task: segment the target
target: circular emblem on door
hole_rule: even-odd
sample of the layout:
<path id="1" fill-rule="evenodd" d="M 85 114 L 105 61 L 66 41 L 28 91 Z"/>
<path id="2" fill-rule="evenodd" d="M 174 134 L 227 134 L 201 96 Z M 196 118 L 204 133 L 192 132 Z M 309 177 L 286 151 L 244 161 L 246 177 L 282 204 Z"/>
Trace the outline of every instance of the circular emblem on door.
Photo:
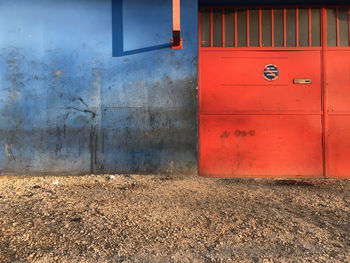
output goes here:
<path id="1" fill-rule="evenodd" d="M 279 71 L 276 65 L 270 64 L 269 64 L 264 67 L 264 78 L 269 81 L 273 81 L 277 79 L 278 79 L 279 75 Z"/>

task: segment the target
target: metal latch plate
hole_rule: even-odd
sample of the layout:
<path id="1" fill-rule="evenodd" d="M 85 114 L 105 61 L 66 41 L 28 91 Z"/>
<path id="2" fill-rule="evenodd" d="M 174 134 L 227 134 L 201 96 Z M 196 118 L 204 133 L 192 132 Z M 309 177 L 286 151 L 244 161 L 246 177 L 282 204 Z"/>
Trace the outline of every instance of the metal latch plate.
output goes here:
<path id="1" fill-rule="evenodd" d="M 294 79 L 293 82 L 295 84 L 312 84 L 312 79 Z"/>

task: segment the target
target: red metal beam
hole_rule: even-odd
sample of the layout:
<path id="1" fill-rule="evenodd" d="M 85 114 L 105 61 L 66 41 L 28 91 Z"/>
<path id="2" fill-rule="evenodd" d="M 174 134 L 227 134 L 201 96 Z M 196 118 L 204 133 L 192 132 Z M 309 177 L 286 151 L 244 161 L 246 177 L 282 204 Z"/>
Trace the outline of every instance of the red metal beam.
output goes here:
<path id="1" fill-rule="evenodd" d="M 296 47 L 299 47 L 299 8 L 296 8 Z"/>
<path id="2" fill-rule="evenodd" d="M 225 8 L 223 8 L 222 13 L 222 18 L 223 22 L 222 23 L 222 33 L 223 31 L 222 37 L 223 45 L 221 46 L 225 47 L 226 46 L 225 43 Z"/>
<path id="3" fill-rule="evenodd" d="M 262 10 L 263 9 L 259 8 L 259 47 L 260 47 L 264 46 L 262 44 Z"/>
<path id="4" fill-rule="evenodd" d="M 172 48 L 175 49 L 182 49 L 181 29 L 180 8 L 180 0 L 173 0 L 173 37 L 171 43 Z"/>
<path id="5" fill-rule="evenodd" d="M 210 8 L 210 32 L 211 30 L 210 35 L 211 38 L 210 43 L 211 43 L 210 47 L 213 47 L 213 10 L 214 9 Z"/>
<path id="6" fill-rule="evenodd" d="M 337 6 L 336 11 L 336 32 L 337 34 L 336 38 L 337 42 L 336 46 L 339 47 L 340 45 L 339 29 L 339 10 Z"/>
<path id="7" fill-rule="evenodd" d="M 308 35 L 309 34 L 308 38 L 309 44 L 308 46 L 311 47 L 312 45 L 312 29 L 311 31 L 312 25 L 312 15 L 311 8 L 309 8 L 308 11 L 308 17 L 309 15 L 308 19 L 309 29 Z"/>

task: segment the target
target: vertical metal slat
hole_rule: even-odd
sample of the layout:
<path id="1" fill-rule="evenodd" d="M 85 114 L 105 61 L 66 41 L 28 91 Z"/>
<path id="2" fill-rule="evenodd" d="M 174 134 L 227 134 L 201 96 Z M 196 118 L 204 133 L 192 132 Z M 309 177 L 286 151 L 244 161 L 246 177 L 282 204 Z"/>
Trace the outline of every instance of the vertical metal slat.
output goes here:
<path id="1" fill-rule="evenodd" d="M 262 11 L 260 7 L 259 10 L 259 47 L 262 47 Z"/>
<path id="2" fill-rule="evenodd" d="M 299 47 L 299 10 L 300 9 L 296 8 L 296 47 Z"/>
<path id="3" fill-rule="evenodd" d="M 340 45 L 339 30 L 339 11 L 337 7 L 336 10 L 336 35 L 337 41 L 336 46 L 339 47 Z"/>
<path id="4" fill-rule="evenodd" d="M 349 35 L 349 41 L 348 46 L 350 46 L 350 7 L 348 10 L 348 21 Z"/>
<path id="5" fill-rule="evenodd" d="M 210 8 L 210 30 L 211 30 L 210 34 L 211 42 L 210 46 L 213 47 L 213 8 Z"/>
<path id="6" fill-rule="evenodd" d="M 312 33 L 311 26 L 312 28 L 312 23 L 311 14 L 312 16 L 311 8 L 308 9 L 309 18 L 308 16 L 309 30 L 308 34 L 309 33 L 308 35 L 309 45 L 310 48 L 312 45 Z"/>
<path id="7" fill-rule="evenodd" d="M 247 34 L 247 47 L 250 47 L 250 42 L 249 35 L 250 31 L 249 18 L 250 20 L 249 15 L 249 10 L 247 7 L 247 13 L 246 17 L 247 21 L 247 26 L 246 30 Z"/>
<path id="8" fill-rule="evenodd" d="M 198 20 L 199 26 L 199 42 L 201 48 L 202 46 L 202 33 L 201 29 L 202 30 L 201 20 L 202 16 L 201 18 L 201 11 L 202 11 L 200 8 L 199 13 L 199 18 L 198 16 L 199 22 Z"/>
<path id="9" fill-rule="evenodd" d="M 237 10 L 235 7 L 234 12 L 234 18 L 235 22 L 234 29 L 234 33 L 235 45 L 233 46 L 237 47 Z"/>
<path id="10" fill-rule="evenodd" d="M 227 46 L 225 44 L 225 8 L 223 8 L 222 13 L 222 18 L 223 22 L 221 23 L 223 23 L 222 27 L 222 31 L 223 47 Z"/>
<path id="11" fill-rule="evenodd" d="M 283 31 L 284 37 L 283 36 L 284 42 L 284 47 L 286 47 L 286 10 L 284 7 L 283 12 L 283 14 L 284 18 L 283 16 L 284 23 L 283 21 L 284 27 L 284 33 Z"/>
<path id="12" fill-rule="evenodd" d="M 271 8 L 271 28 L 272 26 L 271 31 L 271 37 L 272 45 L 270 46 L 274 47 L 274 10 L 275 9 Z"/>

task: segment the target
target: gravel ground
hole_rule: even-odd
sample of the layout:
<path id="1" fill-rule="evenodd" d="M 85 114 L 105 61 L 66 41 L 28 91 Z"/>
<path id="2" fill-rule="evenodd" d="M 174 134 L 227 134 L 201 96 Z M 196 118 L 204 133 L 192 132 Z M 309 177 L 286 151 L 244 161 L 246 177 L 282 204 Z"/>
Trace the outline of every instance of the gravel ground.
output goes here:
<path id="1" fill-rule="evenodd" d="M 0 262 L 193 262 L 350 262 L 350 180 L 287 180 L 219 179 L 201 178 L 194 176 L 145 176 L 133 175 L 97 176 L 93 175 L 82 177 L 0 177 Z"/>

